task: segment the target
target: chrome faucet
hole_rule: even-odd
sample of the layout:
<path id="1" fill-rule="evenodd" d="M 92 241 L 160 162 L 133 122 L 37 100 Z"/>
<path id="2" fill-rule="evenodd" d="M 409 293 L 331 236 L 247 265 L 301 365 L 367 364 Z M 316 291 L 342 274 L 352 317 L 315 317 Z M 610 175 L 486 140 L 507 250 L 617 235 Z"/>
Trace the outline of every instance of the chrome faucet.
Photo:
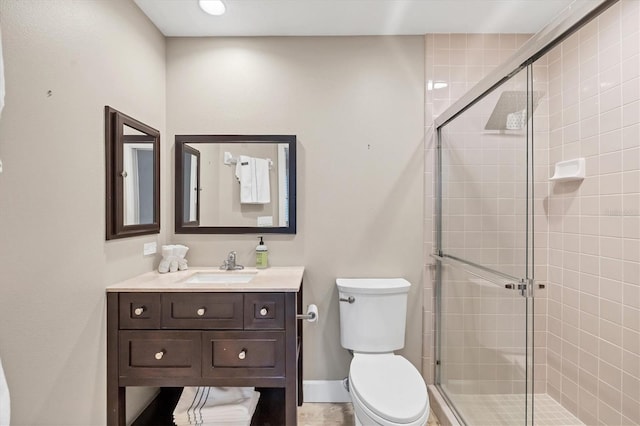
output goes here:
<path id="1" fill-rule="evenodd" d="M 236 263 L 236 259 L 237 255 L 235 251 L 230 251 L 227 258 L 224 262 L 220 267 L 221 270 L 240 270 L 244 269 L 244 265 L 237 265 Z"/>

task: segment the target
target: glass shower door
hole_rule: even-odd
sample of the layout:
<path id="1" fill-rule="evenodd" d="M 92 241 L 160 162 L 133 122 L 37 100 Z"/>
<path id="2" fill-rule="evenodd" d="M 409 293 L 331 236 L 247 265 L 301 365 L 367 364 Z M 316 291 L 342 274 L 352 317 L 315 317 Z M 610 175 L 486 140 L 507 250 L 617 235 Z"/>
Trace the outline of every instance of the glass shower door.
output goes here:
<path id="1" fill-rule="evenodd" d="M 449 399 L 461 420 L 469 425 L 501 425 L 532 424 L 532 302 L 530 283 L 533 278 L 532 265 L 532 226 L 530 198 L 532 194 L 532 147 L 530 117 L 540 94 L 532 92 L 527 67 L 438 129 L 439 165 L 439 228 L 437 242 L 438 284 L 438 331 L 436 380 L 444 396 Z"/>

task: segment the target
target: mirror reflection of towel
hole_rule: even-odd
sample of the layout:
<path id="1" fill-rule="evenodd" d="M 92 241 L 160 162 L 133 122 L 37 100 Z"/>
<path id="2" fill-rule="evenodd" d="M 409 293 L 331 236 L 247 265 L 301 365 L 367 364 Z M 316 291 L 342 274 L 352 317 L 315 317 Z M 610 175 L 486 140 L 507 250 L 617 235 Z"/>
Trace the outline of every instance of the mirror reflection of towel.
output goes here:
<path id="1" fill-rule="evenodd" d="M 266 204 L 270 203 L 270 191 L 269 160 L 240 155 L 237 161 L 235 174 L 240 184 L 240 202 L 247 204 Z"/>

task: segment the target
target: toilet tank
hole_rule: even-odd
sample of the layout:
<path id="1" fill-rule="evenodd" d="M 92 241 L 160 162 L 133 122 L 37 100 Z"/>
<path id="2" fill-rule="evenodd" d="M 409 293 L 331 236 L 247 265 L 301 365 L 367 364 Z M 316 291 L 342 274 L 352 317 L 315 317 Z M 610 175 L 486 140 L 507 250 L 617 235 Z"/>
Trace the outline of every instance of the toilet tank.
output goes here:
<path id="1" fill-rule="evenodd" d="M 338 278 L 336 282 L 339 292 L 340 321 L 341 345 L 346 349 L 366 353 L 379 353 L 390 352 L 403 348 L 404 344 L 406 320 L 407 300 L 410 283 L 406 280 L 401 278 L 383 279 L 348 279 Z"/>

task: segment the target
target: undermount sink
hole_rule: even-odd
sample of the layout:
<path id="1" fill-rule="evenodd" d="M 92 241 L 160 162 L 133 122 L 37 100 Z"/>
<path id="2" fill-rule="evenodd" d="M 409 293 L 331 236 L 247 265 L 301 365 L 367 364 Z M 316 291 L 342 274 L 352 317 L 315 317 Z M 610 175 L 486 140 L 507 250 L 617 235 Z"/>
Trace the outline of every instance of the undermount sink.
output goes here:
<path id="1" fill-rule="evenodd" d="M 228 284 L 237 283 L 248 283 L 255 277 L 256 273 L 236 273 L 214 272 L 197 272 L 184 282 L 188 284 L 215 284 L 230 283 Z"/>

